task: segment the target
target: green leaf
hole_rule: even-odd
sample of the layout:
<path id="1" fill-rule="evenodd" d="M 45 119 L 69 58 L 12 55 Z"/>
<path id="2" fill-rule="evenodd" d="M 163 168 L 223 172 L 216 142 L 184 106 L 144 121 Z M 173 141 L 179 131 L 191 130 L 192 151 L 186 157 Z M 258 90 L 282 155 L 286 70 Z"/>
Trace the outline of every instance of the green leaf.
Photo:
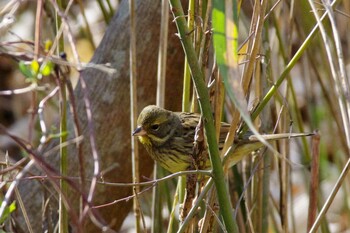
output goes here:
<path id="1" fill-rule="evenodd" d="M 59 138 L 63 136 L 67 136 L 68 135 L 68 131 L 63 131 L 65 132 L 54 134 L 50 134 L 49 137 L 51 139 L 55 138 Z"/>
<path id="2" fill-rule="evenodd" d="M 19 64 L 19 68 L 22 74 L 27 78 L 32 78 L 34 77 L 32 73 L 30 68 L 26 65 L 24 61 L 20 61 Z"/>
<path id="3" fill-rule="evenodd" d="M 41 65 L 40 72 L 43 76 L 48 76 L 52 73 L 54 66 L 54 64 L 50 61 L 46 61 L 48 62 L 45 62 Z"/>
<path id="4" fill-rule="evenodd" d="M 227 51 L 226 52 L 226 47 L 225 18 L 225 4 L 223 1 L 215 0 L 213 3 L 212 17 L 212 21 L 214 30 L 213 35 L 213 42 L 215 53 L 216 58 L 221 74 L 225 77 L 227 77 L 227 72 L 226 59 L 225 55 Z"/>
<path id="5" fill-rule="evenodd" d="M 0 224 L 3 224 L 8 218 L 13 211 L 16 210 L 16 205 L 15 201 L 13 202 L 8 206 L 6 207 L 4 212 L 1 218 L 0 219 Z"/>

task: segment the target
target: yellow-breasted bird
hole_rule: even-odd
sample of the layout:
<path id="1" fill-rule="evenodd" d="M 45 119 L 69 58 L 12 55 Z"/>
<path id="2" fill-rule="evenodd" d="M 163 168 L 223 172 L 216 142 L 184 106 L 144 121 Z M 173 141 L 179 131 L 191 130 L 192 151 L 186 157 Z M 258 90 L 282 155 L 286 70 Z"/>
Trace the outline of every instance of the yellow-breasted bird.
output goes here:
<path id="1" fill-rule="evenodd" d="M 154 160 L 159 162 L 162 167 L 173 173 L 187 170 L 192 166 L 194 161 L 193 157 L 193 151 L 195 131 L 200 119 L 200 114 L 183 112 L 173 112 L 153 105 L 149 105 L 142 110 L 137 121 L 137 128 L 133 131 L 132 135 L 137 136 L 146 149 L 149 154 Z M 261 142 L 256 139 L 255 135 L 247 134 L 243 139 L 235 142 L 235 147 L 231 155 L 230 153 L 228 164 L 232 165 L 238 162 L 246 155 L 263 146 Z M 265 140 L 274 140 L 293 137 L 308 136 L 313 134 L 305 133 L 298 134 L 279 134 L 263 135 Z M 221 123 L 219 142 L 219 149 L 221 150 L 224 144 L 230 125 L 226 123 Z M 206 169 L 210 168 L 210 162 L 208 158 L 207 162 L 203 168 Z"/>

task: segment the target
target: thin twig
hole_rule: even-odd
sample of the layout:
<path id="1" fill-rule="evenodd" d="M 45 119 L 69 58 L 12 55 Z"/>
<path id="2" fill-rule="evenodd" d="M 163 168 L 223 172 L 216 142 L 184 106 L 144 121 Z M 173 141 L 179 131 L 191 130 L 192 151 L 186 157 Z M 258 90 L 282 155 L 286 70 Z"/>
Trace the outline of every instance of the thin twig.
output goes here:
<path id="1" fill-rule="evenodd" d="M 40 128 L 41 128 L 42 136 L 40 140 L 41 143 L 45 143 L 47 139 L 47 128 L 45 122 L 43 113 L 44 109 L 44 106 L 49 99 L 51 98 L 58 92 L 59 88 L 58 86 L 52 90 L 48 95 L 41 100 L 39 104 L 37 113 L 38 113 Z"/>
<path id="2" fill-rule="evenodd" d="M 98 181 L 98 185 L 103 185 L 115 187 L 120 187 L 151 186 L 158 185 L 158 183 L 170 180 L 180 176 L 189 175 L 193 174 L 198 175 L 212 177 L 212 175 L 210 171 L 200 170 L 192 170 L 194 171 L 188 170 L 190 171 L 183 171 L 171 174 L 167 176 L 154 180 L 144 182 L 134 183 L 124 183 L 112 182 Z M 37 179 L 42 180 L 51 178 L 56 179 L 78 180 L 81 177 L 73 177 L 71 176 L 67 177 L 56 175 L 49 177 L 46 175 L 35 175 L 37 176 L 32 176 L 23 178 L 20 180 L 33 180 Z M 19 164 L 17 167 L 13 166 L 9 167 L 7 171 L 7 172 L 11 170 L 18 169 Z M 87 179 L 84 181 L 88 182 L 91 182 L 91 179 Z M 6 182 L 13 182 L 13 180 L 6 180 Z M 2 169 L 0 174 L 4 174 L 4 169 L 3 171 Z"/>
<path id="3" fill-rule="evenodd" d="M 26 212 L 25 206 L 22 199 L 21 195 L 17 187 L 16 185 L 14 190 L 16 197 L 17 200 L 21 209 L 24 219 L 26 223 L 26 225 L 28 228 L 29 233 L 34 233 L 33 229 L 30 222 L 27 211 Z"/>
<path id="4" fill-rule="evenodd" d="M 16 89 L 12 90 L 6 90 L 0 91 L 0 95 L 13 95 L 24 94 L 29 92 L 38 91 L 46 91 L 48 88 L 48 86 L 38 86 L 37 83 L 33 82 L 32 84 L 27 87 L 23 88 Z"/>

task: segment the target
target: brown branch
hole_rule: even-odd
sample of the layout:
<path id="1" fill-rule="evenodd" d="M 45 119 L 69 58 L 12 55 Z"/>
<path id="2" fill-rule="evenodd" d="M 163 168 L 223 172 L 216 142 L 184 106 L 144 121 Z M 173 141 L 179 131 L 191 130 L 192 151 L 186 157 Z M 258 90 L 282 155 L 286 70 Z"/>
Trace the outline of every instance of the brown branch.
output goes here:
<path id="1" fill-rule="evenodd" d="M 311 228 L 312 227 L 317 215 L 318 205 L 317 205 L 319 197 L 318 194 L 319 182 L 319 167 L 320 157 L 319 148 L 320 140 L 320 136 L 318 132 L 316 132 L 316 133 L 312 138 L 312 153 L 311 170 L 311 174 L 309 192 L 309 202 L 307 228 L 307 232 L 309 232 Z"/>

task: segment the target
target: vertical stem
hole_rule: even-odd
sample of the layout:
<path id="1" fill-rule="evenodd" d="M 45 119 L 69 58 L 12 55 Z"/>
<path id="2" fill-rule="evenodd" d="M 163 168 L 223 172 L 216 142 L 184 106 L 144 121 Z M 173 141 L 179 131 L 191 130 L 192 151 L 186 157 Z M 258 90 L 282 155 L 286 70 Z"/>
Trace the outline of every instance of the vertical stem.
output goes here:
<path id="1" fill-rule="evenodd" d="M 67 108 L 66 89 L 65 82 L 63 77 L 58 77 L 60 80 L 60 136 L 60 144 L 64 144 L 67 140 Z M 68 232 L 68 214 L 63 201 L 63 197 L 68 195 L 68 186 L 67 182 L 63 179 L 61 179 L 60 182 L 61 191 L 59 201 L 60 199 L 59 205 L 60 205 L 59 209 L 60 225 L 59 223 L 61 233 Z M 67 154 L 67 147 L 61 145 L 60 150 L 60 171 L 63 177 L 67 176 L 67 169 L 68 165 Z"/>
<path id="2" fill-rule="evenodd" d="M 41 20 L 42 10 L 43 2 L 42 0 L 38 0 L 37 2 L 36 17 L 35 34 L 35 43 L 34 50 L 35 48 L 34 55 L 34 60 L 36 60 L 37 62 L 38 58 L 40 49 L 40 45 L 41 31 L 42 30 L 41 25 Z"/>
<path id="3" fill-rule="evenodd" d="M 172 209 L 170 213 L 168 226 L 167 231 L 167 233 L 170 233 L 174 231 L 174 227 L 176 219 L 175 214 L 176 207 L 179 202 L 179 190 L 181 186 L 180 183 L 181 180 L 179 178 L 175 193 L 175 196 L 174 196 Z M 182 176 L 178 177 L 181 178 L 181 177 Z"/>
<path id="4" fill-rule="evenodd" d="M 64 144 L 67 140 L 67 107 L 66 88 L 64 78 L 60 77 L 60 73 L 58 71 L 58 77 L 60 88 L 60 145 Z M 60 179 L 60 186 L 61 192 L 59 195 L 59 233 L 68 233 L 68 214 L 66 208 L 64 204 L 64 196 L 67 196 L 68 192 L 68 184 L 64 179 Z M 68 159 L 67 147 L 61 146 L 60 149 L 60 172 L 63 177 L 67 176 Z M 57 50 L 57 55 L 64 51 L 64 41 L 63 36 L 61 36 L 58 43 Z M 61 19 L 56 11 L 56 32 L 59 31 L 62 23 Z M 58 0 L 57 3 L 61 10 L 63 8 L 63 4 L 61 0 Z"/>
<path id="5" fill-rule="evenodd" d="M 103 15 L 104 19 L 107 24 L 110 22 L 110 15 L 107 11 L 105 7 L 103 2 L 101 0 L 97 0 L 97 4 L 98 3 Z"/>
<path id="6" fill-rule="evenodd" d="M 288 194 L 289 178 L 288 180 L 289 175 L 288 170 L 288 165 L 286 161 L 285 160 L 281 160 L 280 162 L 279 160 L 280 178 L 280 200 L 279 204 L 280 208 L 280 216 L 282 228 L 284 232 L 288 231 Z"/>
<path id="7" fill-rule="evenodd" d="M 136 117 L 137 111 L 137 75 L 136 52 L 136 29 L 135 0 L 129 0 L 130 25 L 130 51 L 129 49 L 130 55 L 130 103 L 131 105 L 130 110 L 130 114 L 131 130 L 135 129 L 137 125 L 137 121 Z M 139 183 L 139 162 L 138 145 L 137 138 L 131 136 L 131 145 L 132 163 L 133 183 Z M 138 194 L 140 190 L 140 186 L 134 186 L 133 189 L 134 196 L 133 203 L 133 207 L 135 218 L 136 232 L 141 232 L 141 220 L 139 203 L 138 198 Z"/>
<path id="8" fill-rule="evenodd" d="M 191 79 L 190 68 L 188 64 L 187 56 L 185 56 L 184 69 L 184 76 L 183 87 L 182 106 L 182 111 L 186 112 L 190 112 L 190 95 Z M 188 9 L 188 20 L 187 24 L 188 28 L 192 33 L 193 35 L 194 19 L 194 1 L 190 0 L 188 4 L 189 4 Z"/>
<path id="9" fill-rule="evenodd" d="M 158 53 L 157 81 L 157 87 L 156 104 L 161 107 L 165 107 L 165 98 L 164 100 L 165 92 L 165 86 L 166 68 L 167 48 L 168 34 L 169 12 L 169 6 L 167 0 L 162 0 L 162 7 L 160 31 L 160 39 Z M 161 232 L 162 218 L 161 212 L 162 208 L 162 204 L 163 199 L 161 195 L 161 187 L 156 185 L 153 189 L 152 200 L 152 223 L 151 232 Z M 155 161 L 154 168 L 154 180 L 163 172 L 162 170 L 163 168 Z"/>
<path id="10" fill-rule="evenodd" d="M 89 40 L 93 50 L 94 52 L 96 48 L 96 46 L 94 42 L 90 27 L 89 23 L 86 16 L 84 6 L 82 0 L 77 0 L 83 19 L 83 20 L 85 24 L 86 35 L 88 40 Z"/>
<path id="11" fill-rule="evenodd" d="M 264 169 L 271 166 L 271 156 L 262 154 L 264 157 L 262 162 L 263 166 L 263 173 L 262 181 L 263 185 L 262 198 L 262 226 L 261 233 L 267 233 L 269 229 L 269 219 L 271 219 L 270 213 L 270 207 L 269 203 L 270 197 L 270 177 L 271 169 Z M 263 92 L 266 85 L 267 78 L 272 76 L 270 67 L 264 64 L 260 64 L 261 69 L 257 69 L 257 71 L 260 74 L 257 79 L 255 79 L 256 84 L 255 85 L 255 91 L 257 96 L 263 96 Z M 261 119 L 262 122 L 269 121 L 268 119 L 271 117 L 271 112 L 267 111 Z M 263 46 L 263 52 L 267 57 L 271 57 L 271 51 L 267 46 Z M 268 41 L 269 36 L 268 33 L 264 33 L 262 40 L 262 45 L 264 45 L 266 41 Z M 265 24 L 265 30 L 270 26 Z M 262 127 L 262 130 L 265 131 L 264 127 Z"/>
<path id="12" fill-rule="evenodd" d="M 160 38 L 158 56 L 157 82 L 157 105 L 161 107 L 165 106 L 164 102 L 165 86 L 166 66 L 167 50 L 168 34 L 169 12 L 169 5 L 166 0 L 162 0 L 162 13 L 161 17 L 162 21 L 161 20 Z"/>
<path id="13" fill-rule="evenodd" d="M 191 107 L 190 100 L 190 96 L 191 80 L 190 69 L 188 63 L 187 56 L 185 56 L 184 67 L 183 85 L 182 100 L 182 111 L 186 112 L 190 112 L 190 105 Z M 183 203 L 185 196 L 186 180 L 185 176 L 180 176 L 178 179 L 177 190 L 177 194 L 179 197 L 179 203 Z M 194 11 L 193 12 L 194 1 L 189 1 L 188 14 L 188 20 L 189 18 L 187 25 L 189 28 L 193 28 L 194 21 L 193 17 Z"/>
<path id="14" fill-rule="evenodd" d="M 261 232 L 264 233 L 268 232 L 269 226 L 269 204 L 270 184 L 270 169 L 263 169 L 263 184 L 262 203 L 262 207 L 263 205 L 262 212 L 262 227 Z M 270 166 L 271 164 L 271 156 L 264 156 L 263 163 L 264 168 Z"/>
<path id="15" fill-rule="evenodd" d="M 111 0 L 106 0 L 107 5 L 108 7 L 109 13 L 109 17 L 112 18 L 114 13 L 114 10 L 110 1 Z"/>
<path id="16" fill-rule="evenodd" d="M 254 17 L 256 20 L 252 20 L 251 32 L 254 33 L 253 39 L 249 41 L 249 45 L 248 45 L 251 50 L 249 52 L 249 56 L 247 64 L 244 68 L 244 77 L 242 78 L 243 82 L 242 84 L 244 92 L 244 94 L 247 94 L 256 62 L 256 58 L 259 52 L 260 52 L 261 42 L 261 36 L 263 28 L 264 18 L 265 13 L 267 5 L 267 1 L 265 0 L 263 1 L 255 1 L 254 10 Z M 256 23 L 256 25 L 253 24 Z"/>
<path id="17" fill-rule="evenodd" d="M 312 141 L 312 152 L 311 171 L 311 175 L 309 193 L 309 202 L 307 228 L 307 232 L 309 232 L 316 218 L 318 206 L 317 204 L 318 202 L 318 196 L 319 176 L 319 167 L 320 159 L 319 152 L 320 136 L 321 135 L 317 134 L 313 136 Z"/>
<path id="18" fill-rule="evenodd" d="M 153 188 L 152 199 L 152 221 L 151 232 L 154 233 L 161 232 L 161 218 L 162 220 L 161 211 L 161 207 L 162 199 L 160 193 L 160 187 L 156 186 Z M 162 169 L 158 163 L 156 162 L 155 161 L 154 168 L 154 179 L 157 179 L 159 173 L 161 173 L 160 169 L 161 170 Z"/>

